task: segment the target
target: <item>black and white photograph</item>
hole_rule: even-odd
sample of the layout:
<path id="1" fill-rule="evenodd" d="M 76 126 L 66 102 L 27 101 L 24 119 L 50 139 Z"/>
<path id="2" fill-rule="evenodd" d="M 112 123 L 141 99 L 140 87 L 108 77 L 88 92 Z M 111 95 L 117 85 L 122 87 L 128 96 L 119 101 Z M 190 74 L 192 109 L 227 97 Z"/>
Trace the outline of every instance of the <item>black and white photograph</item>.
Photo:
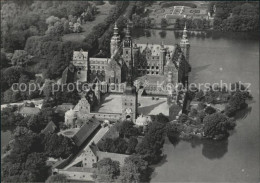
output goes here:
<path id="1" fill-rule="evenodd" d="M 138 1 L 130 0 L 112 1 L 68 0 L 1 0 L 1 155 L 1 182 L 30 183 L 34 182 L 53 183 L 72 183 L 76 182 L 91 183 L 230 183 L 242 182 L 255 183 L 260 182 L 260 136 L 259 113 L 259 43 L 260 37 L 259 14 L 259 1 L 181 1 L 167 0 L 161 1 L 149 0 Z"/>

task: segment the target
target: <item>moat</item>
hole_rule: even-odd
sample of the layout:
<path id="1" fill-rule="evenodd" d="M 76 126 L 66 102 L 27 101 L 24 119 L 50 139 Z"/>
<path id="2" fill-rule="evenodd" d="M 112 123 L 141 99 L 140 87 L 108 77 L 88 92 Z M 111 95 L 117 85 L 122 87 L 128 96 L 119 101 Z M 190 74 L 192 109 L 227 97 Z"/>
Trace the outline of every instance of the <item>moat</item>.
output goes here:
<path id="1" fill-rule="evenodd" d="M 190 55 L 190 62 L 192 67 L 192 71 L 190 75 L 190 82 L 199 83 L 208 82 L 213 83 L 222 80 L 227 83 L 239 81 L 251 83 L 251 92 L 254 98 L 247 111 L 241 111 L 237 117 L 237 125 L 235 129 L 227 140 L 219 143 L 197 142 L 192 143 L 181 141 L 175 147 L 167 140 L 164 145 L 164 153 L 166 157 L 160 164 L 155 167 L 151 182 L 170 182 L 173 180 L 176 182 L 221 182 L 225 181 L 230 182 L 244 181 L 249 182 L 257 182 L 259 178 L 259 145 L 258 141 L 259 137 L 259 59 L 259 39 L 255 39 L 254 35 L 247 33 L 218 33 L 207 38 L 195 37 L 188 37 L 192 46 Z M 159 43 L 162 39 L 165 44 L 178 42 L 180 38 L 176 38 L 173 31 L 166 31 L 162 34 L 161 30 L 153 30 L 146 32 L 142 30 L 133 31 L 133 36 L 137 42 Z"/>

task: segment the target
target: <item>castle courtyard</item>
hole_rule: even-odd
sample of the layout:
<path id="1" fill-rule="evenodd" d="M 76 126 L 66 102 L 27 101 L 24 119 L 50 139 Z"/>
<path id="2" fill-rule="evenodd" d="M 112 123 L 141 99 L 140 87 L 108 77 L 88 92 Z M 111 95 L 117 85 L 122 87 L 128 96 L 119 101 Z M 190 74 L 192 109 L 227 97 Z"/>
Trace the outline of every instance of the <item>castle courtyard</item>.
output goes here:
<path id="1" fill-rule="evenodd" d="M 151 98 L 153 97 L 147 96 L 138 96 L 138 104 L 139 102 L 138 110 L 138 114 L 149 115 L 155 115 L 161 113 L 162 113 L 165 115 L 169 116 L 169 106 L 168 106 L 166 98 L 162 97 L 154 97 L 154 99 Z M 105 97 L 99 109 L 95 110 L 95 112 L 102 113 L 121 113 L 122 111 L 121 104 L 122 106 L 122 100 L 121 95 L 117 94 L 110 94 L 106 96 Z"/>

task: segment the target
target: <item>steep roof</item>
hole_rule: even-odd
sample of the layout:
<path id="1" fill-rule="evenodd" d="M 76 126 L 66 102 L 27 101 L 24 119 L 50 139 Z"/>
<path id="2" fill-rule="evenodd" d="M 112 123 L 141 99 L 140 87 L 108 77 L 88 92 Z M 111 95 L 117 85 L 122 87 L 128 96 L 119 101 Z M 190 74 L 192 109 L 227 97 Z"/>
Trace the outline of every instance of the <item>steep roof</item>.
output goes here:
<path id="1" fill-rule="evenodd" d="M 39 113 L 40 111 L 40 109 L 36 107 L 22 107 L 19 112 L 20 114 L 31 115 L 35 115 Z"/>
<path id="2" fill-rule="evenodd" d="M 81 128 L 72 138 L 72 139 L 77 146 L 81 146 L 93 133 L 95 130 L 101 126 L 100 122 L 96 119 L 94 118 L 90 118 L 92 119 L 88 119 L 90 120 L 84 124 Z"/>
<path id="3" fill-rule="evenodd" d="M 63 113 L 63 114 L 69 110 L 74 108 L 74 105 L 70 103 L 64 103 L 62 104 L 57 106 L 55 110 L 55 112 L 59 113 Z"/>
<path id="4" fill-rule="evenodd" d="M 161 45 L 157 44 L 136 44 L 138 48 L 139 46 L 141 54 L 144 50 L 150 50 L 153 57 L 154 56 L 158 56 L 160 55 L 160 51 Z M 174 53 L 175 47 L 176 46 L 170 45 L 163 45 L 167 52 L 168 50 L 170 53 L 170 54 Z"/>
<path id="5" fill-rule="evenodd" d="M 87 60 L 88 58 L 88 52 L 81 50 L 79 51 L 74 51 L 73 54 L 73 60 Z"/>
<path id="6" fill-rule="evenodd" d="M 53 121 L 50 121 L 46 126 L 41 132 L 42 133 L 46 135 L 50 133 L 54 133 L 56 131 L 57 127 Z"/>
<path id="7" fill-rule="evenodd" d="M 110 158 L 114 161 L 119 161 L 121 167 L 122 164 L 123 165 L 124 165 L 124 161 L 126 157 L 129 157 L 129 155 L 121 154 L 117 153 L 113 153 L 107 152 L 98 151 L 96 152 L 98 157 L 99 161 L 105 158 Z"/>

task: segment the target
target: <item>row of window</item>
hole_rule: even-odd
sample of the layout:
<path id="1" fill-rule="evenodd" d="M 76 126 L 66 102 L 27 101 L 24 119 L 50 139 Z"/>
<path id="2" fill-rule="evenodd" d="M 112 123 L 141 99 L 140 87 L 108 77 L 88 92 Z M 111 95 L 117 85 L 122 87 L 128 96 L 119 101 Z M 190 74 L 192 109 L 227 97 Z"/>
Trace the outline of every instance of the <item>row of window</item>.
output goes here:
<path id="1" fill-rule="evenodd" d="M 159 58 L 159 56 L 155 56 L 149 57 L 148 55 L 147 60 L 153 59 L 151 60 L 158 60 Z"/>
<path id="2" fill-rule="evenodd" d="M 99 66 L 91 65 L 90 68 L 93 69 L 105 69 L 105 66 Z"/>
<path id="3" fill-rule="evenodd" d="M 159 73 L 159 72 L 150 71 L 152 72 L 148 71 L 147 70 L 147 74 L 156 75 L 160 74 Z"/>
<path id="4" fill-rule="evenodd" d="M 102 65 L 107 64 L 107 61 L 97 61 L 93 60 L 95 61 L 91 60 L 90 59 L 90 63 L 93 64 L 104 64 Z"/>
<path id="5" fill-rule="evenodd" d="M 154 67 L 156 66 L 153 66 L 149 67 L 151 66 L 143 67 L 139 66 L 138 69 L 153 69 L 151 70 L 156 69 L 158 70 L 159 68 L 159 66 Z"/>
<path id="6" fill-rule="evenodd" d="M 125 106 L 129 105 L 126 103 L 125 102 Z M 130 103 L 129 104 L 131 106 L 134 104 Z"/>

